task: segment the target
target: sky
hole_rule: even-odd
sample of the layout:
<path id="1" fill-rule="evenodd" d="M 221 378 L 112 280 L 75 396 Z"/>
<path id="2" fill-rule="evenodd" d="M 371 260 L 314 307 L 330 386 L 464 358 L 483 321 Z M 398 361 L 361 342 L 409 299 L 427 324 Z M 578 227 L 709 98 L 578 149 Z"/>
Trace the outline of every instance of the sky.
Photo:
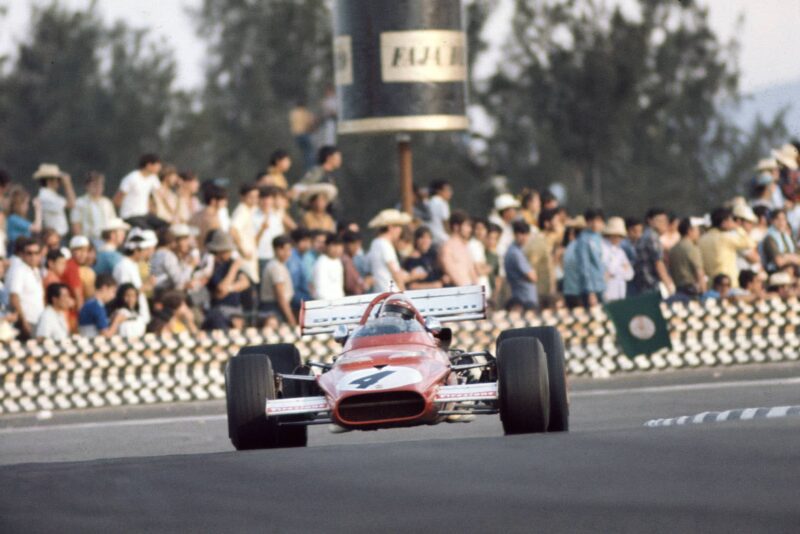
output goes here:
<path id="1" fill-rule="evenodd" d="M 700 0 L 709 6 L 710 22 L 713 29 L 726 41 L 737 31 L 737 20 L 740 14 L 744 15 L 743 27 L 738 34 L 741 42 L 740 67 L 742 72 L 741 87 L 747 93 L 782 83 L 800 80 L 800 14 L 800 0 Z M 203 81 L 204 46 L 196 36 L 191 19 L 185 12 L 185 8 L 198 6 L 202 0 L 97 0 L 99 10 L 108 21 L 122 19 L 134 26 L 146 26 L 175 49 L 178 60 L 177 87 L 189 89 L 198 87 Z M 16 43 L 24 38 L 28 25 L 31 3 L 49 3 L 49 0 L 0 0 L 0 6 L 6 5 L 7 15 L 0 19 L 0 54 L 13 52 Z M 508 16 L 501 13 L 493 23 L 500 31 L 491 33 L 503 35 L 503 26 L 508 24 Z M 63 5 L 82 8 L 88 5 L 92 0 L 60 0 Z M 507 6 L 510 0 L 500 0 Z M 624 4 L 631 0 L 617 0 Z"/>

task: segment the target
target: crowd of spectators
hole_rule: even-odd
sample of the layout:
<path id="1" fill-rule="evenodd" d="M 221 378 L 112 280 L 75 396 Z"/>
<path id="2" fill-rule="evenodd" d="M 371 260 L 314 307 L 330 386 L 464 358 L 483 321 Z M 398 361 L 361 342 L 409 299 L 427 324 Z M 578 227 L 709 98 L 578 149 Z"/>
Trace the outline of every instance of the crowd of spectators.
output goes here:
<path id="1" fill-rule="evenodd" d="M 343 155 L 335 146 L 322 146 L 315 164 L 291 185 L 286 176 L 293 164 L 287 151 L 276 150 L 252 182 L 241 186 L 234 200 L 224 180 L 201 180 L 193 172 L 180 172 L 151 153 L 141 156 L 138 167 L 123 178 L 112 199 L 106 196 L 104 175 L 91 171 L 82 182 L 83 195 L 78 198 L 71 177 L 54 164 L 41 164 L 32 176 L 39 189 L 35 195 L 3 172 L 0 181 L 0 339 L 62 338 L 73 334 L 136 337 L 148 332 L 177 334 L 205 329 L 277 328 L 280 323 L 296 326 L 301 302 L 397 289 L 417 289 L 482 284 L 493 308 L 520 312 L 557 307 L 588 307 L 656 290 L 667 300 L 757 299 L 773 293 L 785 299 L 798 293 L 800 212 L 800 153 L 796 144 L 786 144 L 756 166 L 748 198 L 738 197 L 707 214 L 676 214 L 657 208 L 648 209 L 643 218 L 607 216 L 599 208 L 572 215 L 550 191 L 523 190 L 518 196 L 508 192 L 496 195 L 491 212 L 476 217 L 457 208 L 459 200 L 448 180 L 434 180 L 428 187 L 416 187 L 413 214 L 384 208 L 364 228 L 341 211 L 336 177 Z"/>

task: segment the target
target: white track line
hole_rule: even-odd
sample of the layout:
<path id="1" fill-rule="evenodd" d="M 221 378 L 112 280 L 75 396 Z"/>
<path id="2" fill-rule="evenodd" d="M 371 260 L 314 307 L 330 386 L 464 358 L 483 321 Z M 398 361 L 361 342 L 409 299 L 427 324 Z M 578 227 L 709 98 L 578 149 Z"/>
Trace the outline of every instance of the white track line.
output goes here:
<path id="1" fill-rule="evenodd" d="M 221 415 L 195 416 L 139 419 L 118 421 L 108 421 L 66 424 L 46 425 L 31 427 L 12 427 L 0 429 L 0 435 L 5 434 L 10 434 L 56 430 L 86 430 L 102 428 L 127 427 L 172 424 L 197 422 L 198 423 L 225 420 L 228 416 L 220 414 Z"/>
<path id="2" fill-rule="evenodd" d="M 761 419 L 773 419 L 800 416 L 800 406 L 777 406 L 779 407 L 734 409 L 717 412 L 703 412 L 693 416 L 683 416 L 675 418 L 662 418 L 650 420 L 644 423 L 644 426 L 651 427 L 664 427 L 708 423 Z"/>
<path id="3" fill-rule="evenodd" d="M 703 383 L 661 386 L 652 386 L 636 388 L 608 389 L 601 389 L 571 392 L 569 396 L 574 398 L 629 394 L 665 393 L 686 391 L 709 390 L 737 388 L 759 387 L 770 386 L 783 386 L 800 385 L 800 377 L 792 378 L 767 379 Z"/>

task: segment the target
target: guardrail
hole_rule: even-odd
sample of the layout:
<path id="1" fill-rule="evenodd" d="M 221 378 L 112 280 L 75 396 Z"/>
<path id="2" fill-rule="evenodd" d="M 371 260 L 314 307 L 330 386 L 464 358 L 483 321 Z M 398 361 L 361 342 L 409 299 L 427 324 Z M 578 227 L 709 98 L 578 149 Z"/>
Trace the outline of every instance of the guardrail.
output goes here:
<path id="1" fill-rule="evenodd" d="M 0 345 L 0 414 L 215 399 L 224 399 L 224 371 L 227 360 L 245 345 L 285 342 L 296 343 L 303 358 L 330 362 L 339 347 L 330 337 L 301 338 L 289 327 L 283 326 L 277 331 L 215 332 L 200 336 L 159 337 L 148 335 L 135 340 L 73 337 L 60 342 L 50 340 L 23 344 L 16 342 Z M 496 336 L 504 329 L 526 326 L 551 325 L 558 327 L 564 337 L 567 354 L 567 370 L 571 375 L 601 377 L 632 371 L 651 371 L 706 366 L 720 366 L 797 360 L 800 355 L 800 301 L 771 299 L 748 304 L 714 301 L 661 306 L 669 323 L 673 348 L 649 356 L 625 357 L 616 346 L 614 328 L 602 309 L 551 310 L 523 316 L 496 312 L 486 321 L 456 324 L 453 346 L 468 350 L 493 349 Z"/>

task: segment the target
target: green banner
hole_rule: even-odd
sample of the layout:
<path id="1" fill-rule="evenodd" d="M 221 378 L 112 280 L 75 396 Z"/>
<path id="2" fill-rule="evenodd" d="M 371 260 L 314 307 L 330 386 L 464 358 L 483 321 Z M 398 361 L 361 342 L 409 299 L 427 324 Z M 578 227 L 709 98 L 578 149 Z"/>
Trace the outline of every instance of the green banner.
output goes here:
<path id="1" fill-rule="evenodd" d="M 627 356 L 632 357 L 642 354 L 650 354 L 664 348 L 671 348 L 667 322 L 662 314 L 660 306 L 661 297 L 659 293 L 653 292 L 638 296 L 605 304 L 604 308 L 614 324 L 617 334 L 617 341 Z"/>

